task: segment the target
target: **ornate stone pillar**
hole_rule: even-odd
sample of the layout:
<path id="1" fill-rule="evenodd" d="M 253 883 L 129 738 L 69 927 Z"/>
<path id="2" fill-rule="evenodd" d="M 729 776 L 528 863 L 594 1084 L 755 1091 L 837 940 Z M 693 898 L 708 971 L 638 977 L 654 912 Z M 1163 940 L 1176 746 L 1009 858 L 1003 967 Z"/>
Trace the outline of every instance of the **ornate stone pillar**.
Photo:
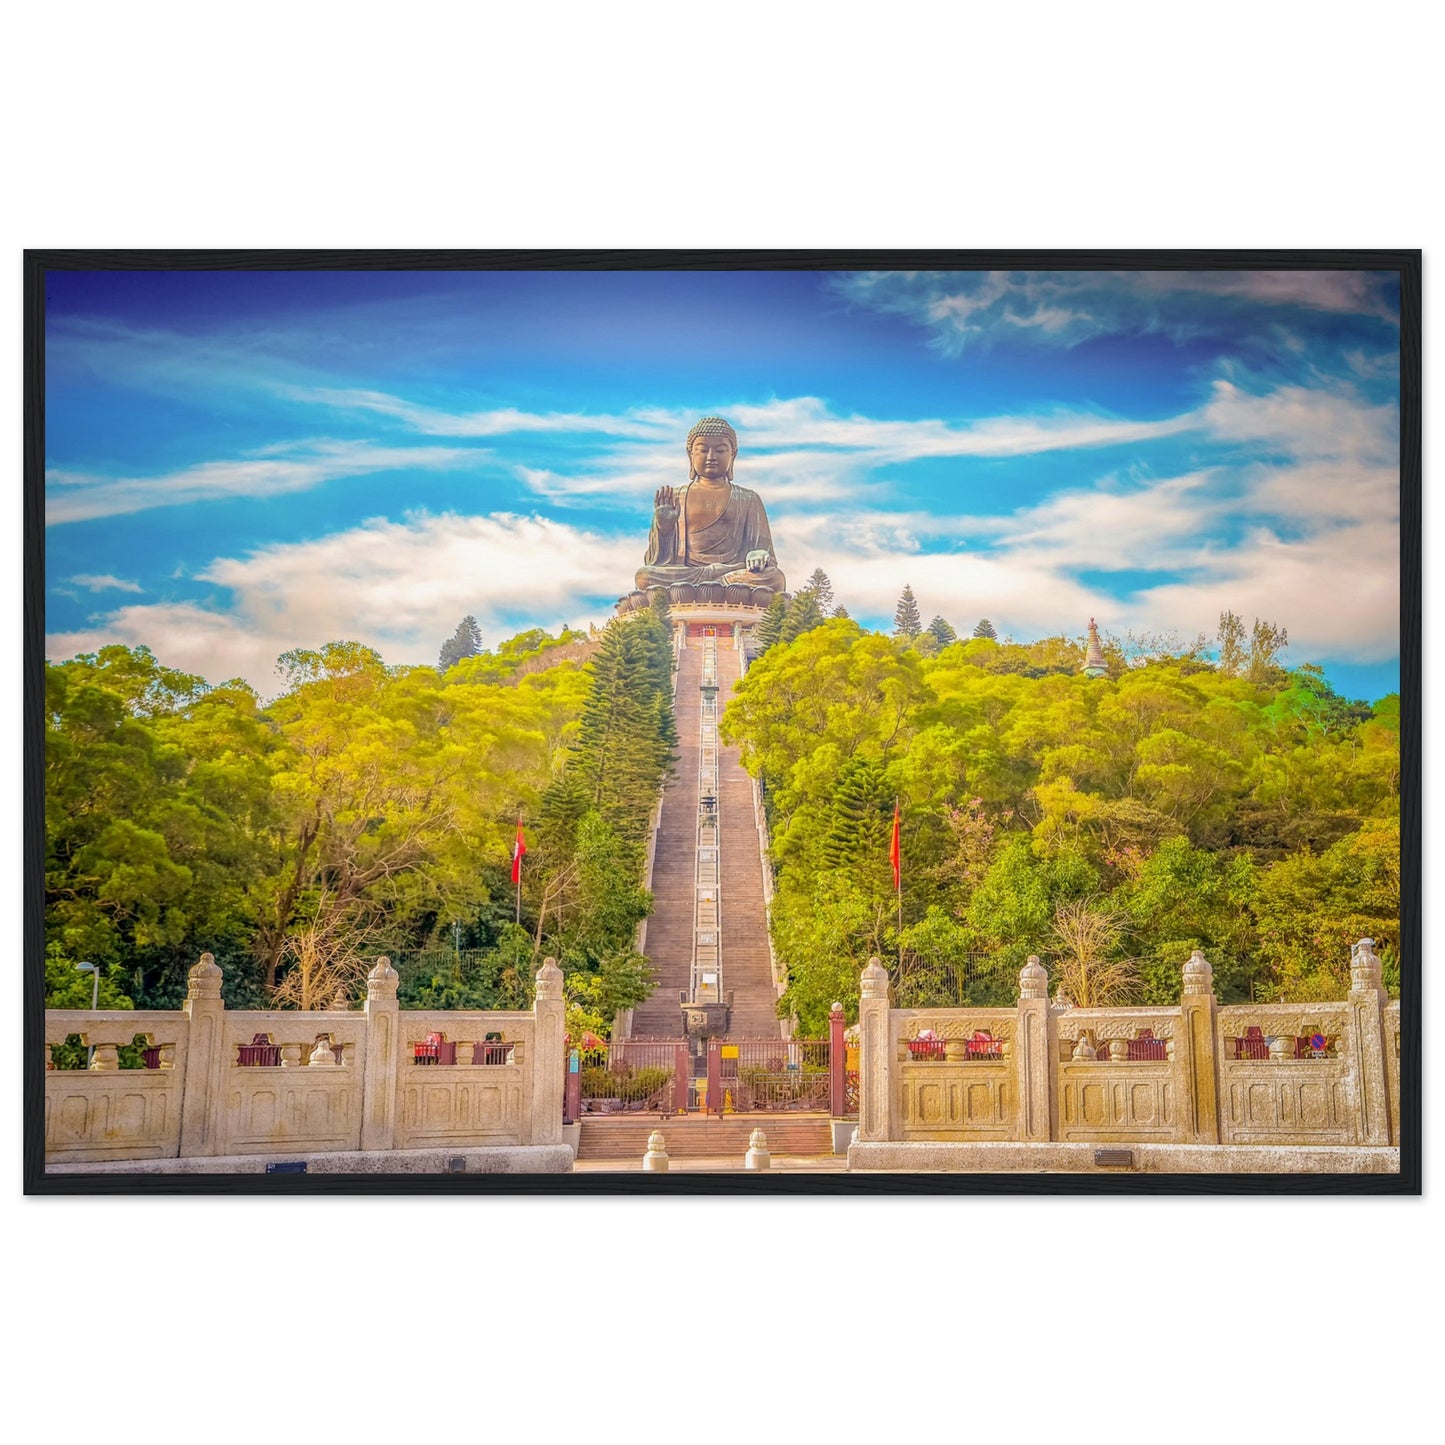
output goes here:
<path id="1" fill-rule="evenodd" d="M 1181 1139 L 1186 1143 L 1213 1144 L 1219 1143 L 1219 1120 L 1216 1003 L 1212 985 L 1212 968 L 1200 950 L 1196 949 L 1184 966 L 1179 1033 L 1173 1055 L 1181 1113 Z"/>
<path id="2" fill-rule="evenodd" d="M 1016 1118 L 1015 1139 L 1019 1142 L 1046 1142 L 1051 1139 L 1055 1064 L 1057 1052 L 1053 1015 L 1049 1005 L 1047 975 L 1038 957 L 1031 955 L 1019 976 L 1020 995 L 1018 1004 L 1017 1035 L 1013 1052 L 1016 1093 Z"/>
<path id="3" fill-rule="evenodd" d="M 183 1157 L 215 1155 L 219 1148 L 220 1081 L 224 1038 L 224 1004 L 221 997 L 222 971 L 208 951 L 189 972 L 187 996 L 183 1006 L 189 1020 L 184 1078 L 182 1092 L 179 1154 Z"/>
<path id="4" fill-rule="evenodd" d="M 387 957 L 380 956 L 368 976 L 365 1009 L 367 1024 L 363 1070 L 362 1122 L 360 1143 L 363 1150 L 389 1150 L 395 1147 L 398 1080 L 399 1023 L 397 998 L 398 976 Z"/>
<path id="5" fill-rule="evenodd" d="M 1383 1014 L 1389 999 L 1381 983 L 1381 963 L 1374 951 L 1374 939 L 1362 938 L 1353 946 L 1351 960 L 1351 988 L 1348 1000 L 1348 1042 L 1357 1091 L 1357 1124 L 1359 1143 L 1367 1145 L 1390 1145 L 1388 1089 Z"/>
<path id="6" fill-rule="evenodd" d="M 554 959 L 548 957 L 536 976 L 534 1015 L 535 1040 L 530 1059 L 532 1074 L 532 1117 L 529 1143 L 536 1145 L 561 1144 L 562 1137 L 563 1099 L 565 1087 L 565 1007 L 562 972 Z"/>
<path id="7" fill-rule="evenodd" d="M 846 1045 L 845 1032 L 846 1022 L 842 1003 L 834 1002 L 830 1009 L 829 1022 L 830 1110 L 833 1119 L 846 1117 Z"/>
<path id="8" fill-rule="evenodd" d="M 859 1071 L 860 1099 L 858 1138 L 860 1142 L 877 1142 L 890 1140 L 892 1128 L 891 1105 L 891 1079 L 893 1064 L 890 1054 L 890 1007 L 888 974 L 878 957 L 873 956 L 861 976 Z"/>

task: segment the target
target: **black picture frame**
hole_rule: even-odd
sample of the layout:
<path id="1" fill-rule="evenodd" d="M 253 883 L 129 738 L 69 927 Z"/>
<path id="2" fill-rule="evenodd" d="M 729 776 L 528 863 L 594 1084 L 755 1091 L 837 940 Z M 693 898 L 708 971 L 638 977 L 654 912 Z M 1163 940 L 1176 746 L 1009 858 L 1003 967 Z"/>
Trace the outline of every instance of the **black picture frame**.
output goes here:
<path id="1" fill-rule="evenodd" d="M 1016 1194 L 1081 1195 L 1416 1195 L 1422 1190 L 1422 813 L 1421 768 L 1422 259 L 1419 250 L 817 250 L 684 251 L 614 250 L 356 251 L 338 250 L 73 250 L 29 250 L 24 255 L 23 658 L 24 827 L 23 942 L 23 1188 L 34 1195 L 188 1194 L 305 1195 L 386 1193 L 422 1196 L 499 1193 L 774 1196 L 796 1194 L 919 1195 Z M 44 576 L 45 276 L 64 270 L 380 271 L 384 270 L 493 270 L 1364 270 L 1396 272 L 1400 287 L 1401 918 L 1400 1165 L 1399 1174 L 1223 1175 L 1091 1174 L 819 1174 L 355 1175 L 47 1175 L 44 1166 L 44 718 L 45 580 Z"/>

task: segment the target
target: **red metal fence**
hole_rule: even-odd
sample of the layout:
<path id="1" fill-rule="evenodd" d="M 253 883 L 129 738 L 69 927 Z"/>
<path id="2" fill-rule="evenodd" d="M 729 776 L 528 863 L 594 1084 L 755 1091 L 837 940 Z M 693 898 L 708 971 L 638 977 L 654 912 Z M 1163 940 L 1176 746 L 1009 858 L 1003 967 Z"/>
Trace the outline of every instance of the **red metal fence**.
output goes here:
<path id="1" fill-rule="evenodd" d="M 725 1112 L 830 1112 L 833 1093 L 829 1040 L 711 1040 L 709 1050 L 709 1107 Z"/>
<path id="2" fill-rule="evenodd" d="M 697 1055 L 683 1040 L 621 1040 L 594 1048 L 569 1050 L 563 1112 L 566 1123 L 590 1115 L 646 1111 L 683 1113 L 693 1110 L 717 1114 L 756 1112 L 817 1112 L 840 1118 L 855 1116 L 858 1105 L 857 1048 L 846 1046 L 842 1012 L 830 1019 L 830 1039 L 712 1039 Z"/>
<path id="3" fill-rule="evenodd" d="M 690 1068 L 686 1044 L 676 1040 L 620 1040 L 609 1046 L 577 1051 L 579 1076 L 576 1090 L 581 1114 L 652 1111 L 667 1112 L 687 1108 Z"/>

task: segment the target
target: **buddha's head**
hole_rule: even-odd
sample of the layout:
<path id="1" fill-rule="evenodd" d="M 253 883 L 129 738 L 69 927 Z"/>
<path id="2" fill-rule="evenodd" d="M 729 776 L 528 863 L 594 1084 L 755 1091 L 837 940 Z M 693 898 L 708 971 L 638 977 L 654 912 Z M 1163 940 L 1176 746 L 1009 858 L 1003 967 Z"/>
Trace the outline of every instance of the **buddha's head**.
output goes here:
<path id="1" fill-rule="evenodd" d="M 704 417 L 696 423 L 687 436 L 686 447 L 690 464 L 690 480 L 705 478 L 710 481 L 732 480 L 734 462 L 738 449 L 736 434 L 730 424 L 720 417 Z"/>

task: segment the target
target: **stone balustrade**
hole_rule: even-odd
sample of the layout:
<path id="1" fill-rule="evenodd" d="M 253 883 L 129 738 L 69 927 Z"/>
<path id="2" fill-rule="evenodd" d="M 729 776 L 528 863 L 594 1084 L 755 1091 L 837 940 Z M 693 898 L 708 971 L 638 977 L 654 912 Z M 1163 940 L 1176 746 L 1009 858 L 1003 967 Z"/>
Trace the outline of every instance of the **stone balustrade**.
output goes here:
<path id="1" fill-rule="evenodd" d="M 922 1144 L 1239 1146 L 1388 1148 L 1399 1144 L 1399 1004 L 1387 1001 L 1371 939 L 1352 950 L 1352 986 L 1347 1000 L 1327 1003 L 1220 1006 L 1214 997 L 1210 964 L 1197 950 L 1185 966 L 1178 1007 L 1077 1008 L 1066 998 L 1048 999 L 1046 970 L 1032 957 L 1021 973 L 1017 1008 L 893 1009 L 886 971 L 875 958 L 863 973 L 860 1012 L 860 1123 L 849 1167 L 962 1167 L 927 1164 L 928 1152 L 888 1153 L 868 1146 Z"/>
<path id="2" fill-rule="evenodd" d="M 391 1150 L 514 1148 L 561 1145 L 565 1010 L 560 969 L 548 959 L 537 976 L 536 1001 L 532 1011 L 400 1011 L 397 1002 L 397 974 L 383 957 L 371 971 L 364 1010 L 298 1011 L 227 1011 L 220 996 L 221 971 L 209 953 L 191 970 L 185 1007 L 178 1012 L 46 1010 L 45 1138 L 47 1162 L 63 1163 Z M 87 1069 L 55 1068 L 55 1049 L 77 1034 L 90 1053 Z M 148 1047 L 148 1068 L 121 1069 L 118 1051 L 140 1036 Z"/>

